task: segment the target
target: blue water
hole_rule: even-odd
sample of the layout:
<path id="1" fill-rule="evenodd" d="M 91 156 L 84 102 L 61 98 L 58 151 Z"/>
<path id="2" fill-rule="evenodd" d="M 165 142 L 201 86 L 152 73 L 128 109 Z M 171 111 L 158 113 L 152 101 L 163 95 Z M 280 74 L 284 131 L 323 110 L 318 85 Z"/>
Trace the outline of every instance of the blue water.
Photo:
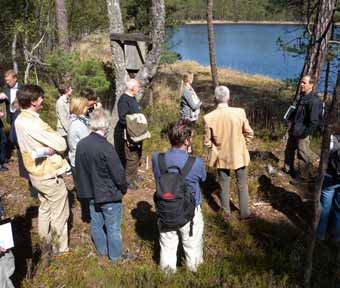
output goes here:
<path id="1" fill-rule="evenodd" d="M 298 77 L 302 69 L 304 60 L 304 55 L 298 56 L 282 51 L 277 43 L 279 37 L 285 41 L 292 41 L 300 36 L 305 28 L 301 25 L 282 25 L 234 24 L 218 24 L 214 25 L 216 58 L 217 66 L 220 67 L 230 68 L 251 74 L 260 74 L 269 76 L 275 79 L 290 79 Z M 184 25 L 175 33 L 171 39 L 171 44 L 172 50 L 180 54 L 183 60 L 193 60 L 205 66 L 210 65 L 209 58 L 207 30 L 207 25 L 204 24 L 200 25 Z"/>

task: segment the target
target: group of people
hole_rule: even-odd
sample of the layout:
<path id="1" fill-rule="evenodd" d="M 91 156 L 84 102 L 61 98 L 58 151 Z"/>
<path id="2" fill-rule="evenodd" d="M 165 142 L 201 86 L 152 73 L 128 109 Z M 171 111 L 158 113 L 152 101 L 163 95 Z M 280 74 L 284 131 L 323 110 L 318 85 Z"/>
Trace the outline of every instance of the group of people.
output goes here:
<path id="1" fill-rule="evenodd" d="M 89 206 L 91 234 L 98 255 L 107 256 L 112 262 L 124 258 L 121 237 L 122 199 L 127 190 L 136 190 L 142 178 L 138 174 L 142 151 L 143 141 L 137 141 L 128 132 L 127 116 L 142 113 L 136 97 L 140 91 L 139 80 L 132 79 L 126 82 L 126 91 L 118 101 L 118 121 L 114 133 L 114 145 L 107 140 L 112 122 L 109 113 L 102 108 L 93 90 L 88 88 L 81 91 L 79 96 L 72 96 L 72 86 L 69 80 L 62 81 L 58 88 L 60 96 L 56 103 L 57 132 L 39 117 L 39 111 L 43 108 L 44 92 L 40 85 L 18 85 L 15 72 L 10 70 L 5 73 L 6 89 L 0 95 L 0 101 L 6 102 L 8 121 L 15 136 L 18 151 L 24 167 L 28 174 L 29 183 L 37 192 L 40 202 L 38 220 L 38 231 L 41 238 L 52 244 L 54 255 L 62 255 L 69 252 L 67 223 L 69 216 L 68 194 L 63 177 L 67 172 L 72 174 L 79 199 Z M 181 87 L 180 119 L 168 126 L 168 136 L 171 146 L 169 152 L 152 154 L 152 166 L 156 184 L 155 203 L 158 220 L 161 268 L 168 271 L 176 271 L 178 241 L 182 241 L 188 270 L 195 271 L 203 261 L 203 240 L 204 222 L 201 206 L 202 197 L 200 186 L 207 179 L 204 161 L 199 157 L 193 156 L 192 145 L 195 123 L 198 119 L 202 103 L 192 87 L 193 74 L 185 73 Z M 207 148 L 206 165 L 217 169 L 223 219 L 228 222 L 232 216 L 230 208 L 230 192 L 231 172 L 235 170 L 240 207 L 240 221 L 253 219 L 255 215 L 249 210 L 248 175 L 247 168 L 251 162 L 247 146 L 254 136 L 244 109 L 229 106 L 230 92 L 226 86 L 216 86 L 215 91 L 216 108 L 204 116 L 204 144 Z M 317 128 L 322 110 L 321 102 L 313 92 L 314 81 L 308 74 L 301 81 L 301 96 L 290 116 L 289 136 L 285 153 L 285 169 L 295 180 L 302 181 L 310 177 L 312 164 L 310 159 L 309 138 Z M 340 147 L 337 134 L 332 136 L 332 151 L 329 168 L 323 186 L 321 202 L 322 210 L 317 236 L 324 240 L 327 229 L 329 210 L 334 209 L 336 239 L 340 240 L 340 167 L 334 166 L 335 159 L 340 156 Z M 0 120 L 0 171 L 7 171 L 5 152 L 8 143 Z M 299 169 L 294 168 L 295 150 L 300 164 Z M 0 260 L 8 252 L 0 250 Z M 1 111 L 0 118 L 5 114 Z"/>

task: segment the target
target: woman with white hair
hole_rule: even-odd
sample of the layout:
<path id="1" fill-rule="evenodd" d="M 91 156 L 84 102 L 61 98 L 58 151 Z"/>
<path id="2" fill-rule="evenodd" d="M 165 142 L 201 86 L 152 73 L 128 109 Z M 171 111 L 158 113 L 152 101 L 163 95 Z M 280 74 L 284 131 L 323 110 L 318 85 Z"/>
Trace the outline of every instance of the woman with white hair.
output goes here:
<path id="1" fill-rule="evenodd" d="M 116 261 L 122 258 L 121 228 L 122 204 L 122 199 L 127 190 L 127 185 L 124 170 L 119 158 L 114 148 L 106 139 L 110 123 L 110 117 L 108 111 L 101 109 L 95 109 L 90 115 L 90 127 L 91 131 L 90 135 L 80 141 L 77 146 L 76 157 L 76 176 L 78 188 L 78 197 L 81 199 L 87 199 L 89 202 L 91 221 L 91 233 L 98 255 L 104 256 L 108 256 L 111 261 Z"/>

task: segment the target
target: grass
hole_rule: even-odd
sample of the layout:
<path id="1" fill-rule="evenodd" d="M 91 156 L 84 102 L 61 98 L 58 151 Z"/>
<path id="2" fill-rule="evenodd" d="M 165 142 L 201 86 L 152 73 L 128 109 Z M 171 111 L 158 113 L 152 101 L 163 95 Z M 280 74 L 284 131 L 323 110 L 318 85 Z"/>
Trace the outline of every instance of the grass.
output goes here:
<path id="1" fill-rule="evenodd" d="M 168 275 L 159 271 L 158 262 L 159 254 L 158 235 L 152 197 L 155 188 L 151 172 L 143 164 L 142 171 L 145 180 L 140 190 L 125 195 L 122 227 L 123 243 L 125 249 L 137 256 L 136 260 L 112 264 L 107 259 L 96 256 L 89 232 L 89 225 L 81 221 L 80 206 L 75 197 L 75 191 L 70 188 L 70 194 L 73 216 L 70 238 L 71 255 L 60 258 L 45 259 L 37 233 L 36 222 L 38 202 L 29 199 L 27 184 L 23 179 L 18 178 L 15 163 L 11 163 L 11 171 L 6 174 L 0 174 L 1 189 L 10 193 L 5 199 L 8 215 L 14 219 L 14 230 L 16 239 L 20 239 L 16 244 L 16 269 L 15 282 L 22 287 L 188 287 L 224 287 L 228 288 L 259 287 L 300 287 L 303 268 L 304 249 L 306 245 L 305 235 L 298 222 L 306 208 L 282 174 L 270 178 L 266 171 L 267 164 L 273 165 L 279 171 L 279 163 L 269 158 L 253 157 L 249 170 L 249 185 L 251 209 L 256 211 L 258 218 L 253 222 L 239 222 L 238 217 L 238 199 L 234 180 L 232 184 L 233 217 L 230 223 L 226 224 L 220 215 L 216 181 L 213 170 L 203 191 L 205 196 L 202 204 L 205 222 L 204 243 L 204 263 L 195 274 L 185 270 L 183 251 L 179 253 L 179 268 L 176 274 Z M 282 154 L 283 144 L 281 137 L 286 131 L 278 119 L 289 101 L 287 97 L 290 93 L 289 87 L 284 83 L 260 76 L 251 76 L 228 70 L 219 70 L 220 82 L 230 87 L 233 104 L 245 108 L 249 116 L 251 126 L 255 129 L 256 137 L 250 149 L 255 152 L 272 152 L 276 155 Z M 209 69 L 192 62 L 179 63 L 161 68 L 156 78 L 153 106 L 143 108 L 150 124 L 152 138 L 144 143 L 144 155 L 149 156 L 154 151 L 165 151 L 170 147 L 164 133 L 168 123 L 177 119 L 178 113 L 180 73 L 191 71 L 195 73 L 194 87 L 203 102 L 202 115 L 212 109 L 213 89 L 211 85 Z M 322 246 L 317 252 L 313 282 L 313 287 L 331 287 L 332 281 L 330 266 L 333 262 L 328 246 Z M 56 95 L 56 90 L 46 87 L 46 107 L 41 116 L 55 128 L 54 102 Z M 194 151 L 199 155 L 203 155 L 202 137 L 203 133 L 202 117 L 195 128 Z M 33 278 L 27 278 L 27 262 L 31 258 L 33 263 Z M 274 106 L 268 111 L 264 112 L 270 105 Z"/>

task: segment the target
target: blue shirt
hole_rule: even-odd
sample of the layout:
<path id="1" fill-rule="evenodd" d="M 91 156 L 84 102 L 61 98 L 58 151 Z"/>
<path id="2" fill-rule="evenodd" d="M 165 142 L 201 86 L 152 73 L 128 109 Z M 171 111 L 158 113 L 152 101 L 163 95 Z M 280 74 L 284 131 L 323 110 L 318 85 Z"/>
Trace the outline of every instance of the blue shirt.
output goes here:
<path id="1" fill-rule="evenodd" d="M 201 202 L 201 195 L 200 184 L 206 180 L 206 172 L 204 163 L 202 159 L 198 157 L 195 157 L 196 159 L 190 171 L 186 177 L 185 180 L 188 186 L 191 190 L 194 195 L 195 201 L 196 208 Z M 172 166 L 176 166 L 182 169 L 187 161 L 189 154 L 185 151 L 180 149 L 172 148 L 171 150 L 165 153 L 165 160 L 168 167 Z M 156 181 L 158 181 L 160 177 L 160 171 L 159 167 L 158 158 L 159 153 L 154 153 L 152 156 L 152 161 L 153 173 Z"/>

